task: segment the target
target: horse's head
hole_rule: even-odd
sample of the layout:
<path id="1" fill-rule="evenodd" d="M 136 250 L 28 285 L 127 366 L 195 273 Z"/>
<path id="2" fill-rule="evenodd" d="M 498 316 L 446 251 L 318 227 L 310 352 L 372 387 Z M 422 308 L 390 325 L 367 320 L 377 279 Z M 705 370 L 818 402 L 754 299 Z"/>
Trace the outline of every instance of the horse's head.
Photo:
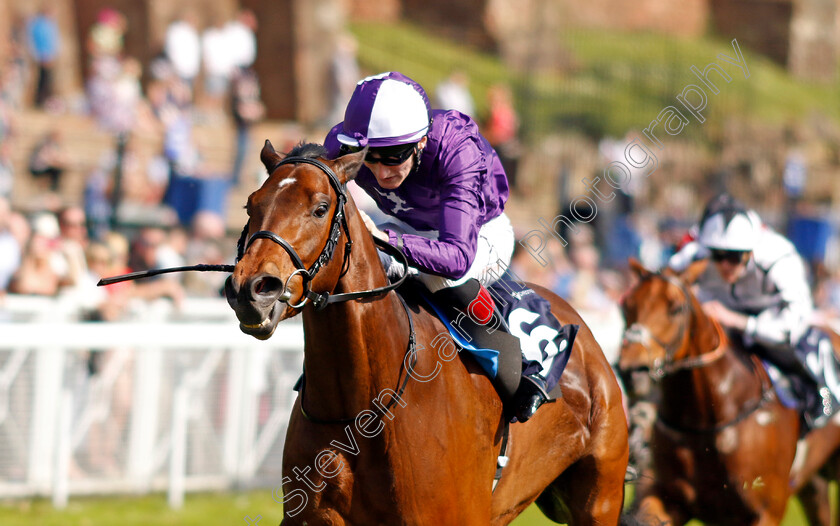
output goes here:
<path id="1" fill-rule="evenodd" d="M 706 268 L 706 261 L 695 262 L 679 275 L 669 269 L 655 273 L 646 269 L 637 260 L 630 258 L 629 266 L 639 280 L 626 295 L 622 303 L 622 310 L 626 324 L 619 357 L 619 368 L 625 375 L 635 370 L 648 370 L 661 375 L 664 367 L 684 358 L 688 351 L 692 318 L 700 309 L 689 288 Z"/>
<path id="2" fill-rule="evenodd" d="M 332 290 L 338 281 L 346 250 L 338 240 L 347 233 L 344 205 L 347 199 L 345 184 L 355 176 L 364 159 L 365 151 L 343 156 L 333 161 L 325 160 L 326 151 L 322 146 L 313 144 L 300 145 L 282 158 L 267 140 L 260 157 L 270 176 L 261 187 L 249 196 L 246 207 L 249 218 L 238 244 L 238 261 L 225 286 L 225 294 L 239 321 L 241 330 L 259 339 L 269 339 L 280 321 L 296 314 L 311 297 L 311 290 Z"/>

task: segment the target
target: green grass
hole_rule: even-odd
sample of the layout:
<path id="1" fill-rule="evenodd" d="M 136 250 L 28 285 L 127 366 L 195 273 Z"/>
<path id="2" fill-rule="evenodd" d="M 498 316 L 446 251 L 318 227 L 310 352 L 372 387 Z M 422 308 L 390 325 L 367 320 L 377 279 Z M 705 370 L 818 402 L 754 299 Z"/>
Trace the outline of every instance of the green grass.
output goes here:
<path id="1" fill-rule="evenodd" d="M 282 517 L 282 506 L 272 499 L 270 491 L 255 491 L 247 493 L 199 494 L 187 495 L 184 506 L 181 510 L 170 510 L 163 495 L 153 495 L 138 497 L 118 497 L 72 498 L 66 510 L 55 510 L 47 499 L 11 501 L 0 503 L 0 523 L 4 526 L 149 526 L 200 526 L 247 525 L 246 515 L 254 519 L 261 515 L 260 526 L 278 525 Z M 544 517 L 535 506 L 531 506 L 522 515 L 512 522 L 512 526 L 549 526 L 555 524 Z M 800 526 L 806 524 L 798 503 L 793 500 L 781 526 Z M 696 520 L 688 526 L 702 526 Z"/>
<path id="2" fill-rule="evenodd" d="M 271 491 L 256 491 L 247 493 L 203 494 L 187 494 L 182 510 L 173 510 L 168 507 L 165 495 L 153 495 L 138 497 L 117 497 L 71 498 L 66 510 L 55 510 L 47 499 L 11 501 L 0 504 L 0 523 L 4 526 L 149 526 L 184 526 L 247 525 L 244 517 L 261 515 L 260 526 L 278 525 L 282 517 L 282 506 L 271 499 Z"/>
<path id="3" fill-rule="evenodd" d="M 713 142 L 729 115 L 776 124 L 807 118 L 816 112 L 840 122 L 840 100 L 837 83 L 822 84 L 794 79 L 781 67 L 741 46 L 750 75 L 748 79 L 736 66 L 726 64 L 717 54 L 735 56 L 731 43 L 725 39 L 711 37 L 687 39 L 647 33 L 626 33 L 597 30 L 569 29 L 558 36 L 570 65 L 565 70 L 538 73 L 516 72 L 506 67 L 493 54 L 473 50 L 430 34 L 409 24 L 356 23 L 351 27 L 359 42 L 359 62 L 369 72 L 400 70 L 415 79 L 430 91 L 455 68 L 468 72 L 478 114 L 483 115 L 487 88 L 498 81 L 513 87 L 517 97 L 517 106 L 527 132 L 537 135 L 572 128 L 596 139 L 604 135 L 621 136 L 628 131 L 644 128 L 665 106 L 677 104 L 675 98 L 687 84 L 700 84 L 689 68 L 694 65 L 701 69 L 714 60 L 732 76 L 731 83 L 717 82 L 721 92 L 716 96 L 707 90 L 706 123 L 700 126 L 693 119 L 680 136 Z"/>

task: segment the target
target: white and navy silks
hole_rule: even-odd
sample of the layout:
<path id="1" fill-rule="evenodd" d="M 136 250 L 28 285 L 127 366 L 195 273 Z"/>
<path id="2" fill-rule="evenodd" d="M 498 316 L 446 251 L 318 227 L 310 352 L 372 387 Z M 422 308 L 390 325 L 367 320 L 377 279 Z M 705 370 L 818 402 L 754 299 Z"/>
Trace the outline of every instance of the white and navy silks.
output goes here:
<path id="1" fill-rule="evenodd" d="M 697 281 L 697 299 L 702 302 L 717 300 L 730 309 L 748 316 L 746 329 L 742 335 L 744 345 L 749 348 L 755 345 L 766 350 L 758 354 L 763 358 L 784 402 L 794 405 L 800 404 L 786 398 L 792 395 L 783 387 L 787 382 L 781 380 L 776 365 L 790 372 L 792 364 L 800 364 L 805 374 L 810 374 L 817 388 L 798 396 L 806 406 L 806 421 L 811 426 L 816 421 L 813 417 L 828 416 L 837 411 L 837 401 L 840 397 L 840 371 L 829 337 L 819 329 L 810 325 L 814 309 L 805 264 L 791 242 L 767 226 L 757 222 L 761 227 L 757 228 L 754 248 L 743 275 L 733 284 L 726 283 L 711 263 Z M 669 260 L 669 267 L 679 273 L 693 262 L 710 257 L 710 251 L 695 240 L 687 244 Z M 761 221 L 753 214 L 753 221 Z"/>
<path id="2" fill-rule="evenodd" d="M 756 343 L 767 347 L 788 348 L 796 346 L 807 331 L 814 310 L 805 265 L 792 243 L 765 225 L 758 228 L 752 256 L 747 263 L 744 275 L 733 284 L 726 283 L 712 264 L 697 280 L 698 290 L 697 297 L 700 302 L 717 300 L 729 309 L 749 316 L 744 336 L 747 344 Z M 693 261 L 709 258 L 711 252 L 697 241 L 691 241 L 671 257 L 667 266 L 678 272 L 685 270 Z"/>

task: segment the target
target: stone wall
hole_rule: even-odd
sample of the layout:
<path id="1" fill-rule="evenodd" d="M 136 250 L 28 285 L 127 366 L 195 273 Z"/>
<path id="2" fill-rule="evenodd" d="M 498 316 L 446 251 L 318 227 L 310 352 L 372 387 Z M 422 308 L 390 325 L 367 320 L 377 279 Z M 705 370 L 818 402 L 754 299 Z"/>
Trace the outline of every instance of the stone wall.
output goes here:
<path id="1" fill-rule="evenodd" d="M 838 26 L 838 0 L 799 0 L 795 5 L 790 33 L 790 48 L 787 66 L 791 73 L 801 78 L 828 81 L 835 80 L 837 73 L 838 45 L 840 41 L 840 26 Z"/>
<path id="2" fill-rule="evenodd" d="M 351 18 L 358 21 L 369 21 L 386 22 L 399 20 L 402 15 L 402 4 L 401 0 L 341 0 L 340 3 L 344 12 Z"/>
<path id="3" fill-rule="evenodd" d="M 683 36 L 700 36 L 705 32 L 709 13 L 708 0 L 682 0 L 678 1 L 658 0 L 639 0 L 632 2 L 617 0 L 589 0 L 585 2 L 574 2 L 565 0 L 560 2 L 566 23 L 572 26 L 602 28 L 606 29 L 651 31 L 659 33 Z"/>
<path id="4" fill-rule="evenodd" d="M 793 17 L 793 0 L 711 0 L 712 23 L 714 31 L 727 38 L 737 38 L 740 44 L 761 53 L 782 65 L 787 65 L 790 49 L 790 36 Z"/>
<path id="5" fill-rule="evenodd" d="M 402 0 L 402 12 L 405 19 L 424 26 L 438 35 L 468 44 L 478 48 L 494 49 L 496 42 L 487 30 L 485 16 L 488 0 Z"/>

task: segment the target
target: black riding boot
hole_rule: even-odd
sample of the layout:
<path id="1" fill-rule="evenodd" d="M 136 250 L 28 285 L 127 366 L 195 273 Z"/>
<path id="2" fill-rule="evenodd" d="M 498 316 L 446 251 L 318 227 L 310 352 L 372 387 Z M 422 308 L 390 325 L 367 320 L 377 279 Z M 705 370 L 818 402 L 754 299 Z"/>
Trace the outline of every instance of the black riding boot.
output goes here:
<path id="1" fill-rule="evenodd" d="M 538 375 L 522 376 L 522 355 L 519 339 L 509 333 L 507 325 L 497 310 L 490 294 L 476 279 L 472 279 L 461 285 L 444 289 L 432 294 L 434 304 L 439 308 L 444 309 L 453 327 L 460 336 L 477 347 L 491 349 L 499 351 L 498 372 L 493 382 L 502 399 L 507 410 L 512 409 L 511 415 L 523 422 L 529 419 L 534 413 L 548 398 L 545 388 L 545 380 Z"/>
<path id="2" fill-rule="evenodd" d="M 803 405 L 804 417 L 810 428 L 824 420 L 824 398 L 820 390 L 820 382 L 807 367 L 797 356 L 795 351 L 761 346 L 756 346 L 755 353 L 764 358 L 779 368 L 788 378 L 795 395 Z"/>

